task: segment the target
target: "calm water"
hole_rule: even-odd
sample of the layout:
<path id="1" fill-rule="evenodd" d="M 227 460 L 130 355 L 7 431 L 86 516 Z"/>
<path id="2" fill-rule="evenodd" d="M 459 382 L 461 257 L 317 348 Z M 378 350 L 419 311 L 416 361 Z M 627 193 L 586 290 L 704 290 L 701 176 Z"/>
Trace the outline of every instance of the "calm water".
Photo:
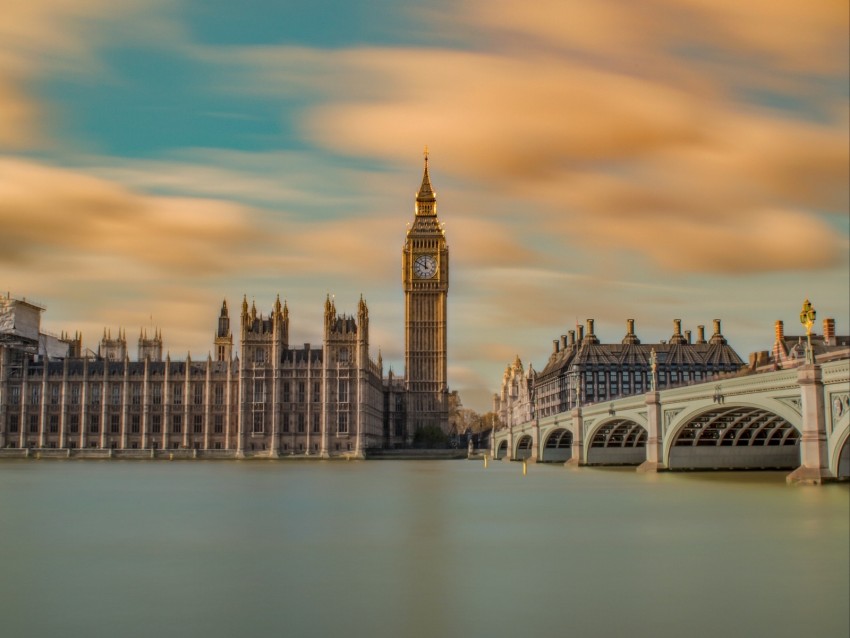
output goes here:
<path id="1" fill-rule="evenodd" d="M 5 461 L 0 464 L 0 636 L 380 636 L 785 637 L 848 637 L 850 630 L 850 489 L 847 484 L 820 488 L 786 488 L 783 473 L 637 475 L 632 471 L 533 466 L 523 478 L 520 464 L 495 463 L 485 470 L 480 462 L 233 462 Z"/>

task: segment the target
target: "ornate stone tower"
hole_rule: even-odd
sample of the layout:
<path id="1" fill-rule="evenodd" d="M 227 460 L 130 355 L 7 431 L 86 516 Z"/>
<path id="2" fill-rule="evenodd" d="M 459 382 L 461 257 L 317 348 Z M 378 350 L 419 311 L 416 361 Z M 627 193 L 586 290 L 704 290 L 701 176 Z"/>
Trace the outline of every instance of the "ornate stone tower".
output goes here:
<path id="1" fill-rule="evenodd" d="M 145 329 L 141 329 L 138 344 L 138 361 L 144 361 L 146 357 L 153 362 L 161 362 L 163 346 L 161 332 L 157 329 L 155 329 L 153 337 L 149 338 Z"/>
<path id="2" fill-rule="evenodd" d="M 230 319 L 226 301 L 224 299 L 218 321 L 218 325 L 214 341 L 215 351 L 215 361 L 232 361 L 233 340 L 230 325 Z"/>
<path id="3" fill-rule="evenodd" d="M 128 355 L 126 337 L 124 330 L 119 327 L 118 336 L 115 340 L 111 336 L 111 330 L 104 329 L 103 337 L 98 348 L 98 357 L 111 361 L 123 361 Z"/>
<path id="4" fill-rule="evenodd" d="M 402 258 L 402 278 L 405 297 L 405 379 L 408 396 L 408 411 L 407 436 L 411 438 L 417 429 L 427 426 L 437 426 L 448 430 L 447 384 L 447 296 L 449 281 L 448 249 L 443 228 L 437 216 L 436 195 L 432 188 L 429 175 L 428 154 L 426 148 L 424 172 L 421 185 L 415 199 L 415 217 L 407 232 Z"/>

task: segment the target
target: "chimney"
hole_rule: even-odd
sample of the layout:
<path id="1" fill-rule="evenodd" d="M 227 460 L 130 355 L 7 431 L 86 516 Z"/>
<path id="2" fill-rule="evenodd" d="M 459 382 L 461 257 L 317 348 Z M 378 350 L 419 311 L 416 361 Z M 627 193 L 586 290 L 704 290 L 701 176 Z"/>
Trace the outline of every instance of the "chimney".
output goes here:
<path id="1" fill-rule="evenodd" d="M 583 341 L 584 337 L 584 327 L 582 326 L 577 326 L 578 331 L 577 338 L 579 342 Z"/>
<path id="2" fill-rule="evenodd" d="M 830 346 L 835 344 L 835 322 L 834 318 L 825 318 L 823 321 L 823 332 L 824 344 Z"/>
<path id="3" fill-rule="evenodd" d="M 638 344 L 641 342 L 634 333 L 634 329 L 635 319 L 627 319 L 627 333 L 622 341 L 623 344 Z"/>
<path id="4" fill-rule="evenodd" d="M 566 350 L 568 344 L 567 337 L 566 335 L 561 335 L 560 340 L 561 338 L 561 348 L 565 350 Z"/>
<path id="5" fill-rule="evenodd" d="M 775 323 L 775 342 L 782 342 L 784 339 L 784 324 L 782 320 L 777 320 Z"/>
<path id="6" fill-rule="evenodd" d="M 692 344 L 692 335 L 690 330 L 685 330 L 684 333 L 686 339 L 688 344 Z"/>
<path id="7" fill-rule="evenodd" d="M 587 319 L 587 334 L 585 338 L 588 343 L 595 344 L 600 343 L 594 333 L 594 319 Z"/>
<path id="8" fill-rule="evenodd" d="M 705 335 L 705 329 L 704 325 L 697 325 L 697 339 L 696 344 L 706 344 Z"/>
<path id="9" fill-rule="evenodd" d="M 710 344 L 715 345 L 715 344 L 726 345 L 727 343 L 721 332 L 721 319 L 713 319 L 714 333 L 711 338 L 709 342 Z"/>
<path id="10" fill-rule="evenodd" d="M 835 320 L 831 317 L 827 317 L 829 318 L 823 320 L 823 341 L 824 345 L 831 346 L 835 346 Z"/>
<path id="11" fill-rule="evenodd" d="M 575 340 L 576 334 L 574 330 L 569 330 L 568 333 L 568 342 L 571 346 L 575 345 Z"/>
<path id="12" fill-rule="evenodd" d="M 681 319 L 674 319 L 674 333 L 671 338 L 670 341 L 671 344 L 678 344 L 682 345 L 688 342 L 681 332 Z"/>
<path id="13" fill-rule="evenodd" d="M 555 339 L 554 341 L 553 339 L 553 353 L 557 354 L 559 351 L 559 340 Z"/>

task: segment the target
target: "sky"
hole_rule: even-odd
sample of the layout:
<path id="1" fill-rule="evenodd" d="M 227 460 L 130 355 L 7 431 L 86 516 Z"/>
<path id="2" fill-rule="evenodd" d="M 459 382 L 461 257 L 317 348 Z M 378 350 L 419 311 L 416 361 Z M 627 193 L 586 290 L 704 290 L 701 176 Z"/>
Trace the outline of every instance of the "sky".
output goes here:
<path id="1" fill-rule="evenodd" d="M 670 338 L 676 318 L 689 330 L 722 318 L 724 335 L 742 356 L 771 347 L 774 320 L 784 319 L 788 334 L 798 334 L 802 300 L 810 298 L 820 318 L 835 317 L 839 334 L 850 334 L 850 164 L 847 1 L 725 0 L 538 0 L 372 1 L 33 0 L 8 4 L 0 27 L 0 290 L 43 303 L 45 331 L 83 331 L 84 346 L 95 350 L 104 329 L 125 328 L 133 354 L 140 329 L 159 327 L 172 358 L 206 358 L 223 298 L 236 310 L 244 295 L 268 314 L 278 293 L 290 306 L 290 344 L 321 343 L 324 296 L 334 295 L 338 312 L 354 314 L 361 293 L 370 307 L 370 353 L 402 375 L 404 341 L 400 254 L 422 174 L 423 147 L 430 149 L 430 172 L 450 250 L 449 381 L 467 407 L 488 411 L 505 367 L 516 356 L 542 370 L 557 337 L 591 317 L 602 342 L 620 342 L 631 317 L 644 343 Z"/>

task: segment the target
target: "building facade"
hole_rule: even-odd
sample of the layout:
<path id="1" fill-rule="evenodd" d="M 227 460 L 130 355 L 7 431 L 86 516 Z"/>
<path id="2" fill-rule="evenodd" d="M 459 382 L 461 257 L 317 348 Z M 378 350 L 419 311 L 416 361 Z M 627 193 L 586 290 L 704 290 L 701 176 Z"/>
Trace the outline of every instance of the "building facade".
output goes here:
<path id="1" fill-rule="evenodd" d="M 408 231 L 402 261 L 405 308 L 405 376 L 384 375 L 382 358 L 371 359 L 369 347 L 369 309 L 362 296 L 353 315 L 339 314 L 329 295 L 324 302 L 322 345 L 292 346 L 289 333 L 289 308 L 277 298 L 266 316 L 242 298 L 236 353 L 228 303 L 222 303 L 212 341 L 214 355 L 200 361 L 163 359 L 163 339 L 158 329 L 150 337 L 144 329 L 139 335 L 136 360 L 131 360 L 125 330 L 113 337 L 106 329 L 95 353 L 86 354 L 79 334 L 54 337 L 40 332 L 42 306 L 23 300 L 0 298 L 0 449 L 56 450 L 71 453 L 106 451 L 131 456 L 181 455 L 234 457 L 303 455 L 324 458 L 336 456 L 362 457 L 368 449 L 409 446 L 419 428 L 432 424 L 447 428 L 446 299 L 448 284 L 448 247 L 436 214 L 436 197 L 431 187 L 426 155 L 423 180 L 415 201 L 415 218 Z"/>
<path id="2" fill-rule="evenodd" d="M 681 320 L 674 320 L 674 333 L 668 340 L 653 344 L 643 344 L 635 333 L 634 319 L 627 320 L 626 334 L 619 343 L 601 343 L 594 331 L 594 319 L 587 319 L 586 328 L 579 326 L 553 342 L 552 353 L 541 372 L 534 371 L 530 363 L 525 371 L 519 357 L 504 372 L 500 392 L 494 398 L 494 410 L 504 425 L 516 425 L 570 410 L 580 405 L 603 402 L 622 396 L 649 392 L 654 386 L 658 389 L 705 380 L 713 375 L 738 371 L 744 363 L 721 333 L 721 320 L 714 320 L 713 334 L 706 340 L 704 326 L 698 326 L 695 341 L 690 330 L 682 331 Z"/>

